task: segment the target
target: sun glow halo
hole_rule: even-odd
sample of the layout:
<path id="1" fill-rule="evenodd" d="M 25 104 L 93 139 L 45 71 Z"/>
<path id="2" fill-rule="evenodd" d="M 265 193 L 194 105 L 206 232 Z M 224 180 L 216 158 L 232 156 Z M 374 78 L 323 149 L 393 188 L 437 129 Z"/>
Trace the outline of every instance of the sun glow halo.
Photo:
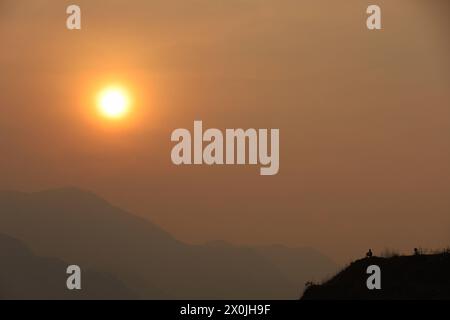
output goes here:
<path id="1" fill-rule="evenodd" d="M 129 96 L 125 90 L 119 87 L 110 87 L 105 89 L 99 94 L 98 101 L 98 106 L 100 113 L 104 116 L 108 118 L 114 119 L 118 119 L 122 118 L 129 112 L 130 102 Z"/>

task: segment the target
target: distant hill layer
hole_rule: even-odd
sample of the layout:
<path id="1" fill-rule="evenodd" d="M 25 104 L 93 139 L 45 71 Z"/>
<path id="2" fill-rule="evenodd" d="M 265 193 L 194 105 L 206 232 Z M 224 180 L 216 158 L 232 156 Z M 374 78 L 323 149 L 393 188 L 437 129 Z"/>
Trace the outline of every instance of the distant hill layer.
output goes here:
<path id="1" fill-rule="evenodd" d="M 38 255 L 53 257 L 87 268 L 110 274 L 143 299 L 294 299 L 299 297 L 306 281 L 313 279 L 320 279 L 337 269 L 333 262 L 313 249 L 303 248 L 287 248 L 283 246 L 249 247 L 231 245 L 223 242 L 200 245 L 190 245 L 179 241 L 148 220 L 138 217 L 110 204 L 92 193 L 74 188 L 65 188 L 34 193 L 0 192 L 0 233 L 9 235 L 24 242 Z"/>
<path id="2" fill-rule="evenodd" d="M 353 263 L 330 280 L 321 285 L 312 285 L 305 291 L 302 299 L 307 300 L 342 299 L 450 299 L 450 253 L 441 253 L 443 254 L 404 256 L 399 256 L 388 258 L 383 258 L 375 257 L 359 260 Z M 381 290 L 368 290 L 366 283 L 369 276 L 366 272 L 368 266 L 375 265 L 380 266 L 381 272 Z"/>
<path id="3" fill-rule="evenodd" d="M 134 299 L 138 297 L 131 292 L 119 281 L 110 275 L 97 272 L 90 270 L 84 270 L 81 275 L 85 285 L 79 290 L 68 290 L 66 286 L 67 275 L 66 270 L 69 264 L 61 260 L 53 258 L 39 257 L 35 255 L 21 242 L 8 236 L 0 235 L 0 259 L 1 263 L 0 270 L 0 295 L 1 299 L 100 299 Z"/>

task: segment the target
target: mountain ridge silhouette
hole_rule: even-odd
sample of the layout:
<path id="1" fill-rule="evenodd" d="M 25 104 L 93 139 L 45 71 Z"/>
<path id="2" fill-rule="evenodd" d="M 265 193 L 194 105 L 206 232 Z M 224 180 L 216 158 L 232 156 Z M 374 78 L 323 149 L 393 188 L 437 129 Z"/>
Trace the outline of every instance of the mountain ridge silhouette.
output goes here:
<path id="1" fill-rule="evenodd" d="M 28 193 L 7 191 L 0 193 L 0 233 L 7 234 L 24 242 L 38 255 L 54 257 L 77 264 L 84 268 L 98 270 L 112 275 L 141 297 L 148 299 L 295 299 L 301 292 L 302 284 L 306 279 L 322 277 L 335 270 L 335 264 L 317 252 L 315 256 L 299 251 L 295 254 L 303 257 L 294 260 L 297 265 L 296 269 L 284 266 L 289 259 L 289 250 L 273 254 L 273 249 L 228 245 L 221 247 L 210 245 L 190 245 L 177 240 L 168 233 L 146 219 L 131 214 L 111 204 L 92 193 L 78 188 L 70 187 Z M 302 273 L 302 265 L 309 265 L 306 271 Z"/>
<path id="2" fill-rule="evenodd" d="M 81 275 L 85 285 L 83 285 L 81 290 L 68 290 L 66 286 L 66 280 L 68 276 L 65 272 L 69 264 L 59 259 L 53 258 L 36 256 L 27 246 L 18 240 L 11 237 L 0 234 L 0 259 L 1 263 L 0 284 L 0 299 L 32 299 L 36 300 L 59 299 L 107 299 L 111 300 L 122 299 L 135 299 L 139 298 L 119 281 L 110 275 L 91 270 L 84 270 Z"/>

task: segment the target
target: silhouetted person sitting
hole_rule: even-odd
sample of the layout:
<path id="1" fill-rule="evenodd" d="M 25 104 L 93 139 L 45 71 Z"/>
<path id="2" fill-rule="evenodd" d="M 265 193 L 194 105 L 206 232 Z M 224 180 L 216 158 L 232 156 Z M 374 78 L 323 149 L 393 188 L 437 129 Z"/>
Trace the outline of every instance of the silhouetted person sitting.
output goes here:
<path id="1" fill-rule="evenodd" d="M 367 259 L 368 258 L 371 258 L 373 255 L 372 251 L 370 248 L 369 250 L 366 254 Z"/>

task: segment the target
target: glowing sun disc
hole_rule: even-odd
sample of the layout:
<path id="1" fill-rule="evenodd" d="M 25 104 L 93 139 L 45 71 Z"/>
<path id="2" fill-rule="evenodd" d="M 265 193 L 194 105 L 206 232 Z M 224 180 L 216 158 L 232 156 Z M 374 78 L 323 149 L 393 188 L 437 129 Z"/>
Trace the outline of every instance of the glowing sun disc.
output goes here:
<path id="1" fill-rule="evenodd" d="M 99 96 L 98 101 L 98 105 L 100 113 L 104 116 L 109 118 L 116 119 L 124 117 L 128 112 L 130 103 L 128 95 L 124 89 L 116 87 L 111 87 L 102 91 Z"/>

